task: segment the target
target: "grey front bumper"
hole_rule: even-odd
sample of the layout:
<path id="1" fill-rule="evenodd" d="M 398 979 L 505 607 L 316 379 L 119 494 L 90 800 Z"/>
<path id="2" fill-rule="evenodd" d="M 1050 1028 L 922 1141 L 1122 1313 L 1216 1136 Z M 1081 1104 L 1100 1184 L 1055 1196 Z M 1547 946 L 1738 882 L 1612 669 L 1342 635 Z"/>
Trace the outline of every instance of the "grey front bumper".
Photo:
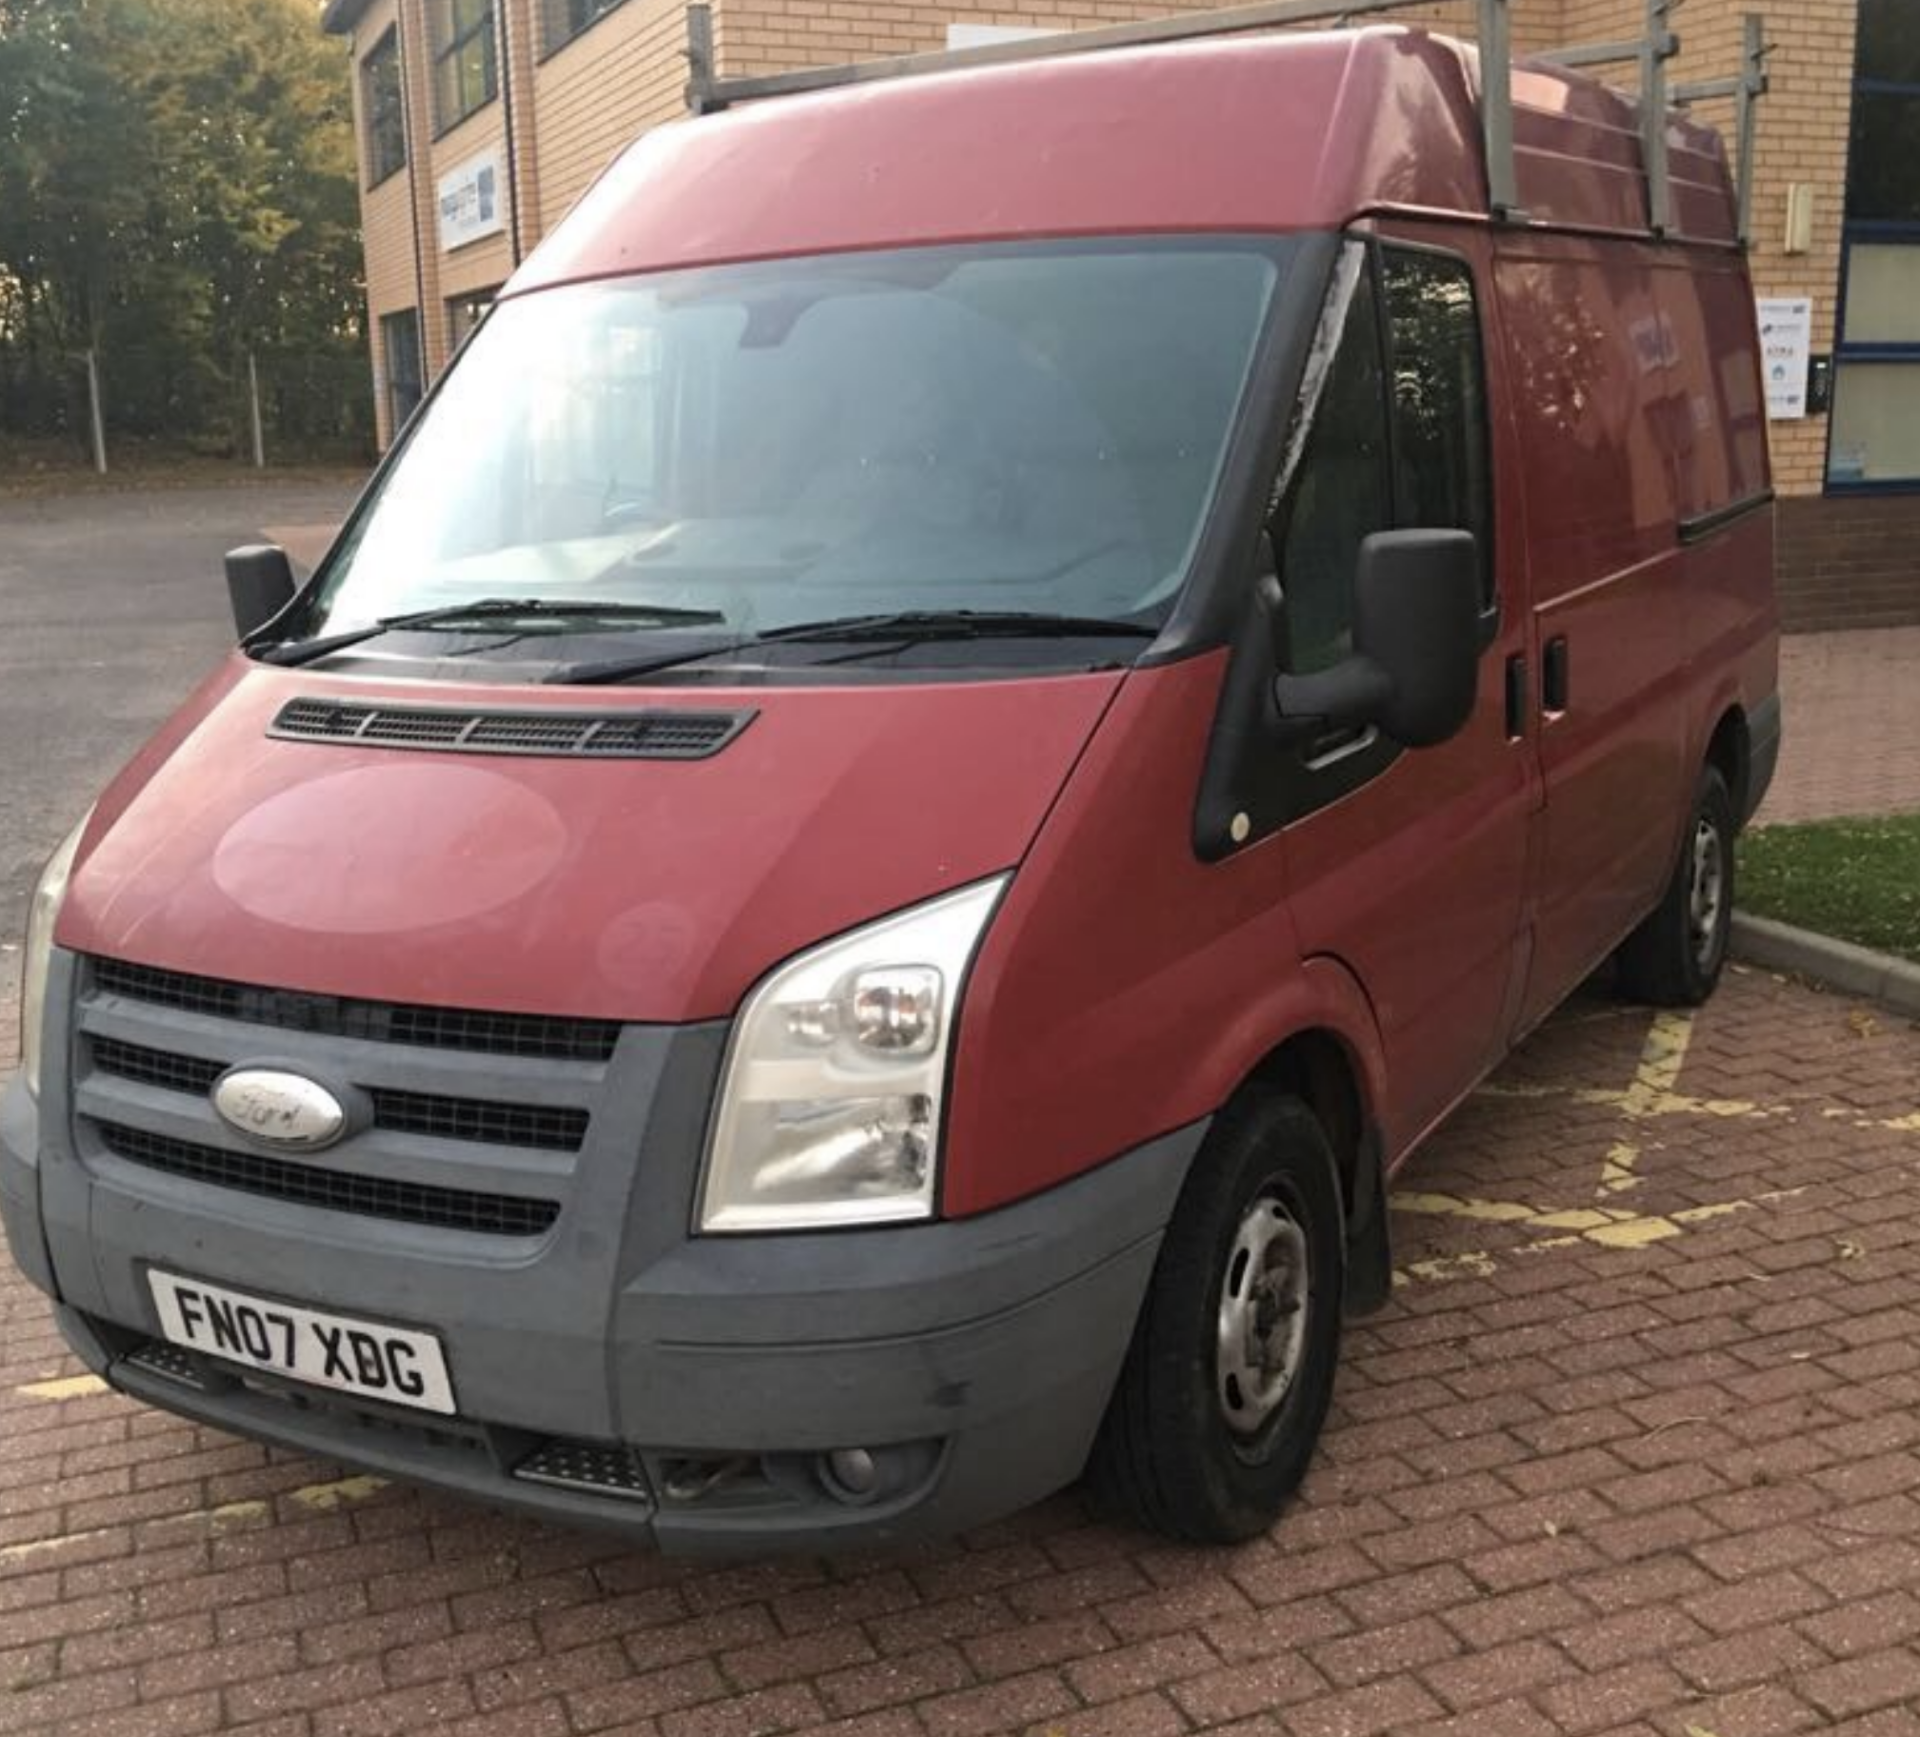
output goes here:
<path id="1" fill-rule="evenodd" d="M 135 1169 L 90 1150 L 80 1123 L 40 1114 L 17 1084 L 0 1107 L 0 1201 L 17 1264 L 56 1299 L 62 1331 L 88 1366 L 135 1397 L 227 1428 L 561 1520 L 614 1529 L 670 1549 L 753 1549 L 875 1543 L 957 1530 L 1039 1499 L 1078 1475 L 1121 1363 L 1166 1223 L 1205 1126 L 1173 1132 L 1044 1195 L 974 1220 L 830 1233 L 699 1239 L 688 1234 L 703 1121 L 724 1034 L 711 1027 L 659 1034 L 660 1051 L 631 1074 L 639 1098 L 608 1118 L 639 1160 L 589 1181 L 537 1252 L 508 1261 L 461 1235 L 382 1224 Z M 212 1361 L 148 1356 L 159 1329 L 144 1277 L 149 1264 L 307 1304 L 426 1327 L 443 1336 L 462 1408 L 458 1425 L 258 1379 Z M 529 1482 L 523 1471 L 552 1442 L 630 1455 L 635 1487 L 616 1493 Z M 822 1453 L 845 1448 L 877 1449 L 894 1485 L 856 1502 L 817 1474 Z M 725 1469 L 705 1489 L 687 1467 Z"/>

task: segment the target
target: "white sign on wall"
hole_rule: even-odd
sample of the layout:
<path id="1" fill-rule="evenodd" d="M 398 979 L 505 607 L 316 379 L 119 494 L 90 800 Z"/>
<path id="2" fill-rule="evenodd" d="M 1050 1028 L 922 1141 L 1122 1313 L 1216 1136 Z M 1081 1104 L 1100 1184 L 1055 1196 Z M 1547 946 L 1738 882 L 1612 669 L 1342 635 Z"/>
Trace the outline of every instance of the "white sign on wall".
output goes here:
<path id="1" fill-rule="evenodd" d="M 437 180 L 439 241 L 443 250 L 449 251 L 505 230 L 504 191 L 498 150 L 490 149 L 464 161 Z"/>
<path id="2" fill-rule="evenodd" d="M 1774 420 L 1803 418 L 1806 414 L 1806 396 L 1812 329 L 1812 300 L 1804 297 L 1758 297 L 1756 301 L 1768 417 Z"/>

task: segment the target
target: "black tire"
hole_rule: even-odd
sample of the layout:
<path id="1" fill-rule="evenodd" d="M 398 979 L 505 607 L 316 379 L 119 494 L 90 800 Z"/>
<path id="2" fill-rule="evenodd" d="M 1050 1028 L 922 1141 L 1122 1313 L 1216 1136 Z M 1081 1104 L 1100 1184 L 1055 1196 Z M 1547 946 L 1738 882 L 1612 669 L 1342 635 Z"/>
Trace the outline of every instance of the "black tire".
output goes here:
<path id="1" fill-rule="evenodd" d="M 1300 1101 L 1276 1092 L 1249 1092 L 1220 1117 L 1203 1147 L 1176 1207 L 1131 1344 L 1090 1461 L 1089 1482 L 1096 1500 L 1156 1532 L 1185 1542 L 1219 1544 L 1243 1541 L 1272 1527 L 1307 1470 L 1330 1403 L 1339 1348 L 1344 1280 L 1344 1223 L 1335 1161 L 1320 1122 Z M 1284 1298 L 1268 1292 L 1252 1313 L 1271 1308 L 1272 1338 L 1291 1345 L 1287 1378 L 1264 1366 L 1252 1379 L 1280 1385 L 1272 1397 L 1238 1385 L 1220 1348 L 1230 1263 L 1242 1274 L 1236 1297 L 1247 1297 L 1248 1264 L 1257 1259 L 1262 1277 L 1303 1302 L 1303 1324 L 1293 1338 Z M 1228 1381 L 1241 1400 L 1240 1428 L 1229 1422 Z M 1257 1258 L 1242 1238 L 1273 1237 Z M 1251 1428 L 1260 1399 L 1273 1407 Z"/>
<path id="2" fill-rule="evenodd" d="M 1718 984 L 1726 959 L 1735 885 L 1734 842 L 1737 828 L 1730 793 L 1719 771 L 1709 765 L 1702 773 L 1677 864 L 1661 902 L 1618 950 L 1618 987 L 1627 998 L 1666 1008 L 1696 1006 L 1708 999 Z"/>

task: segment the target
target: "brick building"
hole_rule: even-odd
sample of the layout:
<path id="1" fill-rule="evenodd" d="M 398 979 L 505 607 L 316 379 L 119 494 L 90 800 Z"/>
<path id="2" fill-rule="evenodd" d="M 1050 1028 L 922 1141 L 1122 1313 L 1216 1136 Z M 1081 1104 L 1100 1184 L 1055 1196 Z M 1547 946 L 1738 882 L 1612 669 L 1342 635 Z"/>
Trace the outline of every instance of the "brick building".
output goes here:
<path id="1" fill-rule="evenodd" d="M 1743 12 L 1765 6 L 1771 91 L 1761 106 L 1754 174 L 1753 265 L 1759 295 L 1810 301 L 1811 390 L 1802 413 L 1771 422 L 1780 506 L 1780 583 L 1788 627 L 1868 625 L 1920 619 L 1920 301 L 1920 16 L 1911 0 L 1691 0 L 1674 19 L 1682 43 L 1670 75 L 1680 81 L 1722 76 L 1739 66 Z M 329 0 L 325 26 L 351 39 L 379 426 L 384 443 L 511 271 L 625 141 L 684 112 L 686 17 L 683 0 Z M 1081 28 L 1180 9 L 1180 0 L 1031 0 L 1017 8 L 966 0 L 712 0 L 717 70 L 735 77 L 941 47 L 997 31 Z M 1640 35 L 1647 0 L 1513 0 L 1516 52 Z M 1468 0 L 1440 0 L 1429 12 L 1394 16 L 1472 34 Z M 1725 127 L 1731 116 L 1706 103 L 1700 112 Z"/>

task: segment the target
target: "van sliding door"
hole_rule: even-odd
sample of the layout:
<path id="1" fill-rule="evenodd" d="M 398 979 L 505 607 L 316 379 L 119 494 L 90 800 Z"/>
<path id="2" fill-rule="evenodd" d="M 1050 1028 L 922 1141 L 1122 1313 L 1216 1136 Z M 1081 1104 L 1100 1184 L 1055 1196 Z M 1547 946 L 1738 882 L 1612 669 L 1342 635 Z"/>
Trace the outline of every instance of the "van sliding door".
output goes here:
<path id="1" fill-rule="evenodd" d="M 1654 903 L 1672 867 L 1683 804 L 1691 788 L 1685 709 L 1691 626 L 1676 527 L 1675 478 L 1660 428 L 1677 376 L 1674 333 L 1656 298 L 1652 249 L 1559 236 L 1503 238 L 1496 273 L 1516 400 L 1526 428 L 1522 457 L 1532 604 L 1530 655 L 1539 671 L 1537 741 L 1545 794 L 1535 879 L 1532 959 L 1522 1006 L 1522 1026 L 1536 1022 L 1601 962 Z"/>

